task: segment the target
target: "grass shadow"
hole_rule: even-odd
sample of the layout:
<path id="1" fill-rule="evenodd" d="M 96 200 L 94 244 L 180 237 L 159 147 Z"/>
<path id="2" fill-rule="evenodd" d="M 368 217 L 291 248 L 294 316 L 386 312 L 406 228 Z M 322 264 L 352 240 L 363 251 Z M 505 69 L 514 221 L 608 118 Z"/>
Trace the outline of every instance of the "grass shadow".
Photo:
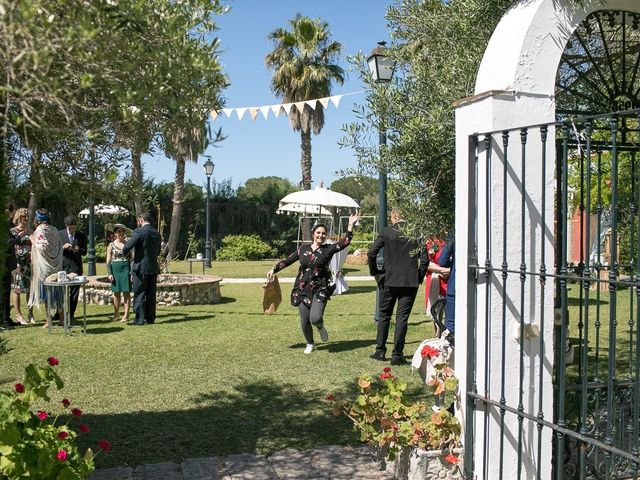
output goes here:
<path id="1" fill-rule="evenodd" d="M 377 287 L 374 285 L 358 285 L 356 286 L 350 286 L 348 290 L 345 294 L 347 295 L 354 294 L 363 294 L 372 292 L 376 291 Z"/>
<path id="2" fill-rule="evenodd" d="M 306 449 L 326 445 L 357 443 L 357 436 L 346 417 L 331 417 L 329 404 L 325 400 L 328 393 L 319 389 L 303 390 L 292 384 L 275 384 L 269 381 L 245 381 L 237 384 L 233 389 L 198 395 L 180 410 L 153 412 L 137 412 L 83 416 L 82 420 L 70 418 L 70 427 L 76 429 L 81 420 L 91 426 L 90 434 L 79 438 L 81 447 L 96 449 L 99 438 L 109 438 L 113 447 L 110 455 L 97 457 L 98 467 L 121 465 L 139 465 L 153 462 L 170 461 L 179 462 L 187 458 L 230 455 L 251 452 L 267 454 L 286 448 Z M 135 444 L 117 439 L 136 439 Z"/>

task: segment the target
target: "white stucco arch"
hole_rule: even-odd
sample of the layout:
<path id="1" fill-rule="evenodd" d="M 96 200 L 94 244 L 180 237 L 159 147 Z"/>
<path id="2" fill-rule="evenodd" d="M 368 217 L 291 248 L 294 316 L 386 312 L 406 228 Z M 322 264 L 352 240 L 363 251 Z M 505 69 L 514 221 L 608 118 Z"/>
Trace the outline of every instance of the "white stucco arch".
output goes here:
<path id="1" fill-rule="evenodd" d="M 471 254 L 470 229 L 476 220 L 478 227 L 478 265 L 484 265 L 484 222 L 487 218 L 487 211 L 503 204 L 499 188 L 491 194 L 491 206 L 485 203 L 485 185 L 493 185 L 494 177 L 486 179 L 486 170 L 479 168 L 474 183 L 478 188 L 477 218 L 473 218 L 474 212 L 469 206 L 470 176 L 469 137 L 475 133 L 498 131 L 554 122 L 556 118 L 555 87 L 557 70 L 565 47 L 574 31 L 589 14 L 599 10 L 623 10 L 640 13 L 640 0 L 587 0 L 580 7 L 570 0 L 523 0 L 504 15 L 491 38 L 478 71 L 474 96 L 459 101 L 456 106 L 456 339 L 455 365 L 463 393 L 470 387 L 464 367 L 473 340 L 467 338 L 466 325 L 468 310 L 468 260 Z M 541 186 L 546 184 L 546 225 L 528 224 L 527 248 L 539 249 L 543 230 L 553 232 L 555 143 L 549 140 L 546 152 L 548 179 L 535 175 L 535 166 L 527 174 L 527 185 L 532 193 L 531 204 L 540 205 L 540 198 L 535 198 L 536 192 L 544 191 Z M 498 479 L 495 445 L 484 447 L 481 439 L 475 442 L 473 454 L 476 461 L 475 478 L 482 480 Z M 538 469 L 543 479 L 551 479 L 551 433 L 545 430 L 543 441 L 544 456 L 539 465 L 531 458 L 524 458 L 523 478 L 534 478 Z M 499 382 L 501 337 L 492 330 L 488 372 L 476 368 L 476 379 L 479 390 L 488 377 L 494 383 Z M 553 349 L 547 347 L 543 362 L 550 367 L 544 373 L 545 419 L 553 419 L 553 387 L 552 383 Z M 548 346 L 553 345 L 553 308 L 552 295 L 548 291 L 543 302 L 537 296 L 530 303 L 544 304 L 545 329 L 540 332 Z M 516 478 L 517 454 L 512 442 L 506 441 L 503 478 Z M 473 422 L 478 435 L 483 430 L 482 421 L 497 422 L 494 408 L 486 420 L 483 412 L 477 412 Z M 532 434 L 537 427 L 532 423 L 525 426 L 525 444 L 534 452 L 538 439 Z M 524 375 L 534 377 L 539 359 L 530 351 Z M 505 248 L 515 254 L 521 250 L 519 235 L 510 235 Z M 553 238 L 548 236 L 545 242 L 547 267 L 553 265 Z M 525 405 L 537 403 L 537 385 L 526 390 Z M 517 389 L 519 377 L 511 367 L 506 382 L 508 387 Z M 517 192 L 519 170 L 514 168 L 509 180 L 510 192 Z M 512 329 L 508 329 L 507 358 L 516 350 Z M 515 141 L 509 145 L 509 158 L 518 158 L 520 145 Z M 536 324 L 539 309 L 527 318 L 527 322 Z M 487 305 L 499 305 L 502 300 L 497 294 Z M 485 309 L 485 299 L 477 298 L 478 311 Z M 466 395 L 462 394 L 462 417 L 466 415 Z M 498 435 L 494 424 L 488 436 L 495 439 Z M 518 298 L 519 292 L 507 290 L 506 296 Z M 528 211 L 526 216 L 540 218 L 540 212 Z M 485 351 L 476 351 L 476 359 L 485 358 Z M 483 325 L 476 332 L 478 338 L 484 338 Z M 549 128 L 549 139 L 555 139 L 555 129 Z M 491 231 L 491 237 L 500 237 L 500 231 Z M 481 341 L 474 344 L 477 349 L 484 349 Z M 510 214 L 521 216 L 517 207 Z M 514 429 L 513 421 L 509 420 L 508 429 Z M 496 155 L 503 153 L 497 145 Z M 501 240 L 496 240 L 501 249 Z"/>

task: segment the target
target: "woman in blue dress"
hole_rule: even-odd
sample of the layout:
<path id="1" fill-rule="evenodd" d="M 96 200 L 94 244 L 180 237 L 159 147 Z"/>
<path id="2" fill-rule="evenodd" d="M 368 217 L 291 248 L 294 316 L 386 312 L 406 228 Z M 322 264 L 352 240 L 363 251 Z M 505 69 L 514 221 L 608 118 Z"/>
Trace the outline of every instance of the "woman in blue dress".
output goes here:
<path id="1" fill-rule="evenodd" d="M 313 326 L 317 329 L 323 342 L 328 341 L 328 333 L 323 321 L 323 316 L 326 305 L 335 287 L 331 283 L 331 273 L 329 265 L 334 254 L 350 246 L 353 234 L 353 227 L 359 218 L 357 214 L 350 215 L 346 236 L 334 244 L 326 244 L 327 230 L 325 224 L 316 224 L 312 231 L 312 243 L 301 246 L 285 259 L 277 263 L 267 274 L 268 282 L 273 279 L 274 274 L 298 261 L 300 265 L 291 294 L 291 305 L 298 307 L 301 323 L 301 328 L 306 341 L 305 354 L 309 354 L 315 349 L 313 333 Z"/>

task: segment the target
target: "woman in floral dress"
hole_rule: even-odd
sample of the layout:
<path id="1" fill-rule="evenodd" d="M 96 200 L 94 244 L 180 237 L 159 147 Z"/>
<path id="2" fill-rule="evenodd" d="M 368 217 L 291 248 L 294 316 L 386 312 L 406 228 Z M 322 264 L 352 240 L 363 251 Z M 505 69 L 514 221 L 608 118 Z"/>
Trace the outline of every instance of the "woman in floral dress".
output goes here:
<path id="1" fill-rule="evenodd" d="M 326 226 L 322 224 L 315 225 L 312 231 L 313 239 L 311 245 L 303 245 L 285 259 L 277 263 L 267 274 L 268 282 L 273 279 L 274 274 L 298 261 L 300 265 L 291 295 L 291 303 L 299 309 L 301 328 L 307 344 L 304 353 L 309 354 L 315 349 L 313 333 L 313 326 L 317 329 L 323 342 L 328 341 L 328 333 L 323 322 L 323 314 L 327 303 L 335 287 L 329 284 L 331 280 L 330 261 L 334 254 L 349 246 L 353 235 L 353 227 L 359 218 L 357 214 L 350 215 L 347 231 L 344 238 L 333 244 L 326 244 L 327 232 Z"/>
<path id="2" fill-rule="evenodd" d="M 29 225 L 29 216 L 27 208 L 18 208 L 15 213 L 13 219 L 15 226 L 11 229 L 11 233 L 17 240 L 15 247 L 15 251 L 17 262 L 17 267 L 13 274 L 13 304 L 15 312 L 16 322 L 24 325 L 28 323 L 24 318 L 21 311 L 21 293 L 26 293 L 28 298 L 31 279 L 31 241 L 29 237 L 33 232 Z M 29 307 L 28 313 L 29 323 L 35 323 L 33 312 L 33 308 Z"/>
<path id="3" fill-rule="evenodd" d="M 107 247 L 106 259 L 108 275 L 110 281 L 113 294 L 114 316 L 114 321 L 128 322 L 129 311 L 130 307 L 131 277 L 131 270 L 130 265 L 131 259 L 131 255 L 124 255 L 122 250 L 126 243 L 126 235 L 130 234 L 131 230 L 121 224 L 116 224 L 114 227 L 115 238 Z M 121 303 L 124 308 L 122 318 L 118 317 Z"/>

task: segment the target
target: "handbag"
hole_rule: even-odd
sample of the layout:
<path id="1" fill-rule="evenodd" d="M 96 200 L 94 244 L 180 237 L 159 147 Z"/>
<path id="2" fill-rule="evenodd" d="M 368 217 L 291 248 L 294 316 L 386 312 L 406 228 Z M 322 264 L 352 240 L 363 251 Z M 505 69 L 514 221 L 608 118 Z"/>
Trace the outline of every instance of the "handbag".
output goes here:
<path id="1" fill-rule="evenodd" d="M 262 304 L 263 308 L 263 312 L 267 314 L 271 314 L 276 313 L 277 309 L 282 301 L 282 294 L 279 282 L 277 276 L 273 276 L 272 281 L 269 281 L 263 285 L 263 299 Z"/>

